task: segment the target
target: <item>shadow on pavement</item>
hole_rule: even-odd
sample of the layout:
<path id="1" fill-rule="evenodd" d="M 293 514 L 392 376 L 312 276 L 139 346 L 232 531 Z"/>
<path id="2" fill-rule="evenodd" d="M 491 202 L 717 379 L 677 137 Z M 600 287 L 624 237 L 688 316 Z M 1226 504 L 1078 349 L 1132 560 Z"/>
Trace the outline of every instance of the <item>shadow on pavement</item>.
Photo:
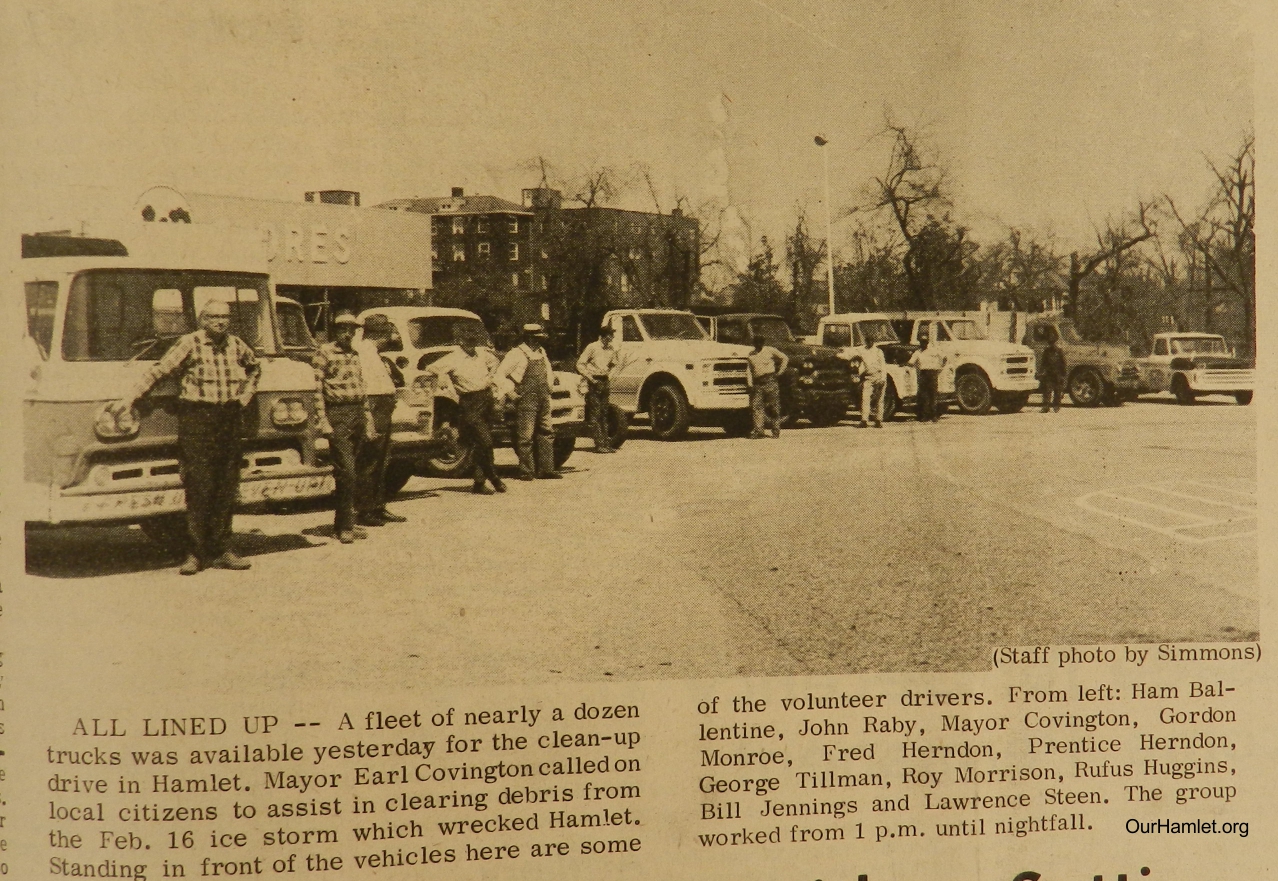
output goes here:
<path id="1" fill-rule="evenodd" d="M 26 532 L 26 572 L 31 575 L 53 578 L 80 578 L 144 572 L 174 567 L 180 564 L 182 555 L 153 542 L 138 528 L 122 527 L 64 527 L 28 528 Z M 236 532 L 230 545 L 240 556 L 251 557 L 320 546 L 297 534 L 269 535 L 258 532 Z"/>

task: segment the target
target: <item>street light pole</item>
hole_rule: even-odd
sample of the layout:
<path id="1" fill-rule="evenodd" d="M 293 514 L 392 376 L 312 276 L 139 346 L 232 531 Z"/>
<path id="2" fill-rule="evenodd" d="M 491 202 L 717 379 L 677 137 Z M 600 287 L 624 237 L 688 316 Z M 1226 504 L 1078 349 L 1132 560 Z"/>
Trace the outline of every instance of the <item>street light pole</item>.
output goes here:
<path id="1" fill-rule="evenodd" d="M 829 316 L 835 314 L 834 266 L 829 176 L 828 155 L 827 151 L 821 149 L 823 164 L 825 218 L 827 230 L 827 241 L 826 245 L 827 255 L 828 311 Z M 828 144 L 828 140 L 818 134 L 814 139 L 815 144 L 820 148 L 824 148 Z"/>

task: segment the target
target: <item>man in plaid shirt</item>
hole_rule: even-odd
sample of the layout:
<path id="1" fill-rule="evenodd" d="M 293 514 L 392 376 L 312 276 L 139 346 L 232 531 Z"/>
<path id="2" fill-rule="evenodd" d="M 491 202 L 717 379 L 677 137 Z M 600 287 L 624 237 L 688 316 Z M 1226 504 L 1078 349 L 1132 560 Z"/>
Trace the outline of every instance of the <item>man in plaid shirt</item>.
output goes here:
<path id="1" fill-rule="evenodd" d="M 355 524 L 356 463 L 364 440 L 374 441 L 377 436 L 362 372 L 360 355 L 353 347 L 353 339 L 359 324 L 353 313 L 343 312 L 334 317 L 331 328 L 332 341 L 320 346 L 312 360 L 317 382 L 316 415 L 320 433 L 328 438 L 335 483 L 335 532 L 340 542 L 346 545 L 367 534 Z"/>
<path id="2" fill-rule="evenodd" d="M 129 395 L 109 406 L 115 416 L 126 412 L 162 378 L 175 373 L 181 375 L 178 411 L 178 443 L 181 474 L 185 491 L 190 548 L 179 572 L 191 576 L 207 566 L 243 571 L 251 565 L 227 548 L 240 479 L 242 412 L 256 392 L 261 370 L 252 347 L 229 331 L 231 313 L 228 302 L 216 298 L 205 305 L 200 315 L 200 329 L 179 338 L 163 357 L 143 374 Z"/>

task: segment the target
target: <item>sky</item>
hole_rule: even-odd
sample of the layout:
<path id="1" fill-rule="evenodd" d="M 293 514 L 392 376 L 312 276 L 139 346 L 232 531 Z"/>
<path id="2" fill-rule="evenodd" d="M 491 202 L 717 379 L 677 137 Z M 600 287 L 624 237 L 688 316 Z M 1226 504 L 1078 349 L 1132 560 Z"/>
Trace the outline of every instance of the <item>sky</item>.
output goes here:
<path id="1" fill-rule="evenodd" d="M 949 169 L 957 217 L 987 242 L 1012 225 L 1054 235 L 1065 249 L 1087 245 L 1098 224 L 1164 192 L 1193 207 L 1205 201 L 1212 183 L 1204 158 L 1228 159 L 1252 124 L 1253 22 L 1241 4 L 1192 2 L 945 0 L 647 0 L 627 2 L 536 0 L 358 2 L 11 0 L 3 4 L 3 175 L 9 195 L 32 205 L 61 184 L 105 185 L 136 193 L 160 183 L 185 191 L 297 200 L 309 189 L 359 190 L 366 205 L 398 197 L 446 195 L 452 186 L 513 199 L 539 180 L 531 162 L 542 156 L 565 178 L 601 167 L 649 169 L 657 191 L 631 187 L 621 205 L 668 211 L 678 200 L 731 206 L 741 236 L 783 238 L 800 209 L 824 229 L 822 148 L 828 160 L 837 254 L 872 178 L 886 168 L 890 144 L 881 134 L 886 116 L 911 128 Z"/>

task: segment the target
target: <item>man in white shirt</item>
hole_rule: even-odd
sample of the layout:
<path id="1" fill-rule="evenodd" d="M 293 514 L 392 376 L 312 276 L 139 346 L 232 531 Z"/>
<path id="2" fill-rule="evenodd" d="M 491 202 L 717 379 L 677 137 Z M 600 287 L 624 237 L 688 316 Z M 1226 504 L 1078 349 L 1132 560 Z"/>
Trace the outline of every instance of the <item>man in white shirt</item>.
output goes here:
<path id="1" fill-rule="evenodd" d="M 918 387 L 916 402 L 916 414 L 918 421 L 939 422 L 940 416 L 937 399 L 939 374 L 946 364 L 946 357 L 936 349 L 930 346 L 930 334 L 926 326 L 922 326 L 917 334 L 921 348 L 914 352 L 908 363 L 917 369 Z"/>
<path id="2" fill-rule="evenodd" d="M 764 437 L 765 422 L 770 426 L 773 438 L 780 438 L 780 396 L 778 376 L 788 368 L 788 356 L 776 348 L 766 345 L 765 337 L 756 335 L 753 339 L 754 348 L 746 357 L 749 367 L 751 386 L 750 392 L 753 428 L 749 438 L 756 439 Z"/>
<path id="3" fill-rule="evenodd" d="M 554 429 L 551 419 L 551 386 L 553 379 L 551 362 L 543 346 L 547 336 L 541 325 L 533 323 L 523 325 L 523 342 L 508 352 L 497 371 L 498 390 L 516 395 L 516 449 L 520 461 L 520 480 L 561 479 L 562 475 L 555 468 L 553 456 Z"/>
<path id="4" fill-rule="evenodd" d="M 392 418 L 396 403 L 396 385 L 381 353 L 396 346 L 402 350 L 402 342 L 394 325 L 384 315 L 372 314 L 364 322 L 362 338 L 353 345 L 359 357 L 376 438 L 361 444 L 356 463 L 357 474 L 355 496 L 356 522 L 362 526 L 379 527 L 391 522 L 404 522 L 408 519 L 385 508 L 385 477 L 392 432 Z"/>
<path id="5" fill-rule="evenodd" d="M 852 360 L 853 368 L 860 374 L 860 402 L 858 427 L 866 427 L 868 420 L 872 420 L 875 427 L 881 428 L 884 410 L 884 401 L 886 385 L 886 365 L 882 350 L 872 343 L 867 343 L 865 349 L 856 353 Z"/>
<path id="6" fill-rule="evenodd" d="M 447 378 L 458 395 L 460 440 L 470 448 L 474 467 L 472 493 L 484 495 L 506 492 L 506 487 L 495 470 L 491 426 L 495 417 L 494 376 L 499 363 L 491 350 L 479 347 L 480 338 L 462 328 L 455 332 L 454 341 L 459 348 L 428 366 L 423 375 Z M 492 490 L 486 486 L 486 481 L 491 482 Z"/>
<path id="7" fill-rule="evenodd" d="M 607 413 L 610 397 L 610 378 L 618 363 L 618 352 L 612 345 L 615 330 L 610 326 L 603 326 L 600 331 L 599 339 L 587 345 L 576 362 L 577 370 L 588 382 L 586 405 L 588 425 L 591 429 L 595 444 L 594 452 L 604 454 L 617 452 L 611 447 L 607 427 Z"/>

